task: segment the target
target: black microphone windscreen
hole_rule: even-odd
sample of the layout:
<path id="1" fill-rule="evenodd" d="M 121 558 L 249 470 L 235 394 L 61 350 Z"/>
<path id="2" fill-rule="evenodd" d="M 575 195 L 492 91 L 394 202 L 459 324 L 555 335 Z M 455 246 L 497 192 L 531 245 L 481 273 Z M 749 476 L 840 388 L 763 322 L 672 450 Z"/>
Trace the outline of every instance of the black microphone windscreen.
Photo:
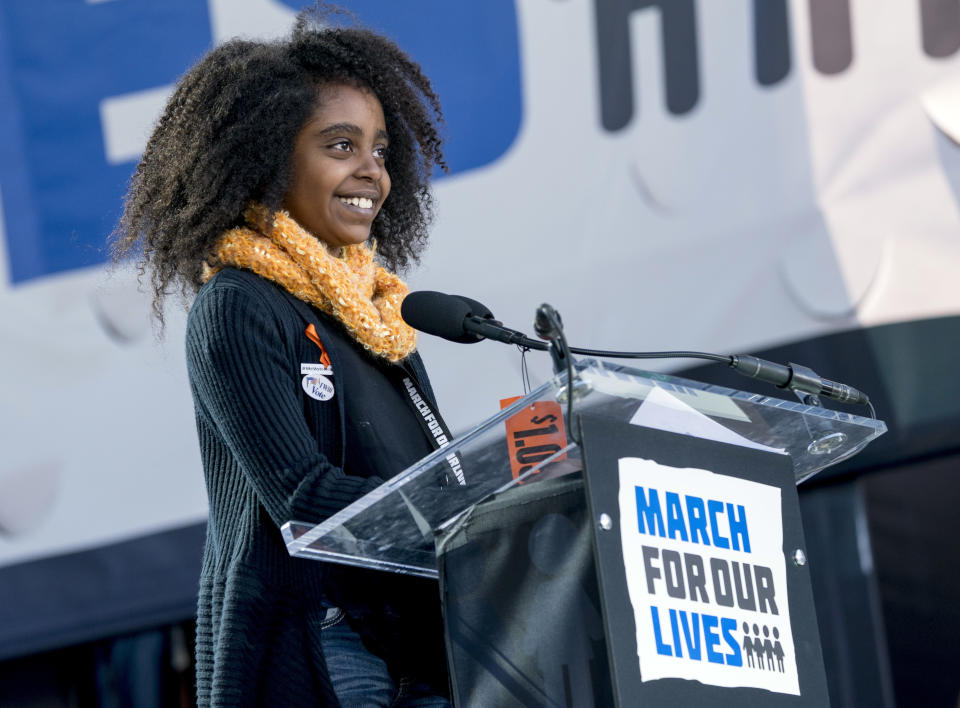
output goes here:
<path id="1" fill-rule="evenodd" d="M 474 343 L 482 339 L 464 329 L 464 321 L 471 313 L 471 305 L 457 297 L 434 291 L 416 291 L 408 294 L 401 305 L 401 316 L 408 325 L 422 332 L 460 343 Z"/>
<path id="2" fill-rule="evenodd" d="M 490 309 L 483 304 L 471 298 L 461 295 L 454 295 L 451 297 L 455 297 L 465 302 L 470 309 L 470 315 L 485 319 L 495 320 L 495 319 Z"/>

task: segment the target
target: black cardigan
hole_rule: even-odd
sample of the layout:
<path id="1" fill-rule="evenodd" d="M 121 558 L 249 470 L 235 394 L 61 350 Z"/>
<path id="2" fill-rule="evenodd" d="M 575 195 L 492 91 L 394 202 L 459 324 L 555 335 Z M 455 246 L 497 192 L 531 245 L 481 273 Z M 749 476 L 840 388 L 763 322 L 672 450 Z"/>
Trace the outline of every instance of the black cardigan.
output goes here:
<path id="1" fill-rule="evenodd" d="M 374 618 L 360 633 L 388 635 L 391 629 L 375 622 L 412 611 L 389 606 L 395 598 L 420 598 L 434 631 L 429 639 L 411 636 L 407 656 L 420 656 L 434 666 L 443 661 L 436 586 L 427 581 L 335 566 L 288 556 L 278 527 L 291 519 L 319 522 L 382 483 L 382 479 L 344 474 L 344 400 L 350 385 L 337 375 L 336 348 L 328 345 L 337 389 L 333 401 L 316 401 L 302 393 L 300 364 L 319 361 L 319 349 L 304 333 L 311 322 L 324 342 L 337 340 L 326 317 L 268 281 L 248 272 L 227 268 L 200 289 L 187 322 L 186 354 L 210 509 L 199 593 L 196 648 L 198 705 L 204 706 L 282 705 L 287 706 L 337 705 L 326 670 L 318 632 L 333 588 L 337 605 L 350 596 L 358 599 L 360 612 Z M 422 363 L 416 353 L 405 360 L 427 395 L 433 398 Z M 384 415 L 412 415 L 412 411 L 391 410 Z M 390 651 L 391 637 L 381 637 Z"/>

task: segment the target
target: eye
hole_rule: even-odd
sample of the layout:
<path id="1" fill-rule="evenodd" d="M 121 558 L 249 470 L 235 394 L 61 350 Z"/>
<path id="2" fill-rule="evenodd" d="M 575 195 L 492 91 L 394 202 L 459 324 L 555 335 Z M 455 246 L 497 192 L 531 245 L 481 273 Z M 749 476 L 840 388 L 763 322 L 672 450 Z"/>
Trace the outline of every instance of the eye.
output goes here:
<path id="1" fill-rule="evenodd" d="M 352 150 L 352 144 L 347 140 L 339 140 L 327 146 L 336 151 L 348 152 Z"/>
<path id="2" fill-rule="evenodd" d="M 388 150 L 387 146 L 383 145 L 374 148 L 373 154 L 376 158 L 381 160 L 386 159 L 387 154 Z"/>

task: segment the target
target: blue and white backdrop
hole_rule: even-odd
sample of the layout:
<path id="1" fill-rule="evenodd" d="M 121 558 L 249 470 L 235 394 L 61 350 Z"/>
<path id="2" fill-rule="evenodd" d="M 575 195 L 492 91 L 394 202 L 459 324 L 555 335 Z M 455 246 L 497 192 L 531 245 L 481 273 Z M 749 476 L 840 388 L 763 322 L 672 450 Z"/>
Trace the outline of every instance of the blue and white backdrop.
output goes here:
<path id="1" fill-rule="evenodd" d="M 347 3 L 367 24 L 392 36 L 421 63 L 439 90 L 447 115 L 450 173 L 436 180 L 438 216 L 424 264 L 409 277 L 413 287 L 466 294 L 484 302 L 508 325 L 529 331 L 534 308 L 545 300 L 562 312 L 570 342 L 604 348 L 754 351 L 794 342 L 818 342 L 836 333 L 895 331 L 903 343 L 930 327 L 956 340 L 960 310 L 960 5 L 928 0 L 489 0 L 474 2 L 356 0 Z M 156 342 L 149 318 L 149 301 L 129 268 L 110 269 L 105 241 L 118 216 L 121 196 L 155 118 L 178 77 L 211 46 L 233 36 L 279 37 L 288 31 L 300 3 L 295 0 L 0 0 L 0 578 L 13 578 L 24 603 L 38 577 L 63 588 L 97 587 L 64 611 L 66 624 L 96 613 L 102 630 L 124 628 L 126 620 L 100 607 L 112 593 L 137 594 L 124 567 L 98 572 L 70 559 L 107 558 L 117 543 L 142 560 L 137 543 L 202 524 L 206 505 L 182 354 L 183 308 L 169 307 L 165 340 Z M 466 347 L 424 337 L 421 344 L 449 424 L 459 431 L 495 412 L 498 399 L 521 392 L 517 351 L 490 342 Z M 40 648 L 84 633 L 62 634 L 52 619 L 42 632 L 19 619 L 0 630 L 0 656 Z M 191 548 L 185 589 L 119 613 L 188 601 L 197 551 Z M 892 385 L 890 417 L 929 410 Z M 942 414 L 957 419 L 950 396 L 942 397 Z M 546 377 L 550 364 L 538 358 L 534 376 Z M 926 366 L 927 376 L 954 375 Z M 45 613 L 40 600 L 24 612 Z"/>

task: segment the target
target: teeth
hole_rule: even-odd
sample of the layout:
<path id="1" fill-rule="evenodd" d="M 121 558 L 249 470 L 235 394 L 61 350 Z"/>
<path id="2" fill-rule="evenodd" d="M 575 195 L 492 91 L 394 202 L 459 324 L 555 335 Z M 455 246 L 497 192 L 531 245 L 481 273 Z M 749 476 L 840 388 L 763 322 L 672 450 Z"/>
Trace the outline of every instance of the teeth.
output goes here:
<path id="1" fill-rule="evenodd" d="M 351 198 L 340 197 L 340 201 L 347 204 L 366 209 L 373 209 L 373 200 L 368 198 L 355 197 Z"/>

